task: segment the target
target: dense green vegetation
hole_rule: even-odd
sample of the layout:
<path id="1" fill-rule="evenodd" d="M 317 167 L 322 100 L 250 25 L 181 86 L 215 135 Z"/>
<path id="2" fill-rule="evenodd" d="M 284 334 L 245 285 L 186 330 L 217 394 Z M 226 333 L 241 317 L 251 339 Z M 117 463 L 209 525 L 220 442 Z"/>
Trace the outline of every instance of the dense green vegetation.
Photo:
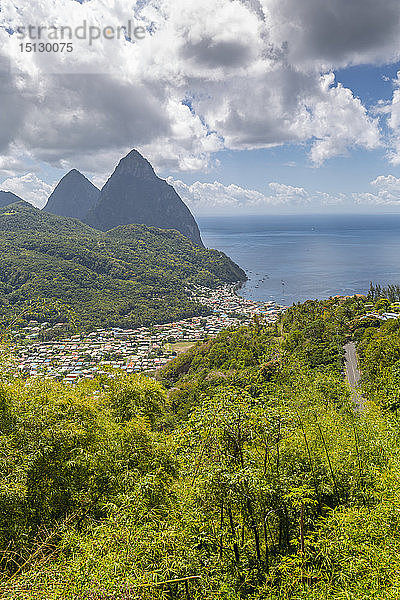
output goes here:
<path id="1" fill-rule="evenodd" d="M 380 284 L 376 284 L 376 285 L 371 282 L 369 291 L 368 295 L 368 299 L 375 301 L 382 299 L 387 299 L 392 302 L 396 302 L 400 301 L 400 284 L 392 284 L 385 286 L 381 286 Z"/>
<path id="2" fill-rule="evenodd" d="M 386 321 L 378 328 L 365 328 L 363 336 L 359 343 L 359 352 L 363 373 L 363 385 L 367 396 L 376 403 L 385 408 L 396 412 L 400 405 L 400 319 Z"/>
<path id="3" fill-rule="evenodd" d="M 363 299 L 308 301 L 292 307 L 275 327 L 267 327 L 257 318 L 252 326 L 226 332 L 194 347 L 164 367 L 157 382 L 141 376 L 106 378 L 69 388 L 57 383 L 3 381 L 0 391 L 1 470 L 0 589 L 3 599 L 191 600 L 288 599 L 397 599 L 400 582 L 400 439 L 396 400 L 400 393 L 400 330 L 397 320 L 372 327 L 364 326 L 365 303 Z M 363 373 L 364 410 L 356 410 L 343 377 L 343 343 L 357 332 Z"/>
<path id="4" fill-rule="evenodd" d="M 15 314 L 35 298 L 60 299 L 74 309 L 79 327 L 134 327 L 207 313 L 205 309 L 192 302 L 185 288 L 192 283 L 213 287 L 246 278 L 243 271 L 221 252 L 200 248 L 174 230 L 164 230 L 138 225 L 123 226 L 106 233 L 99 232 L 76 220 L 49 214 L 24 203 L 16 203 L 0 210 L 0 250 L 2 258 L 0 269 L 0 300 L 1 312 L 6 319 Z M 41 313 L 43 321 L 52 321 L 52 314 Z"/>

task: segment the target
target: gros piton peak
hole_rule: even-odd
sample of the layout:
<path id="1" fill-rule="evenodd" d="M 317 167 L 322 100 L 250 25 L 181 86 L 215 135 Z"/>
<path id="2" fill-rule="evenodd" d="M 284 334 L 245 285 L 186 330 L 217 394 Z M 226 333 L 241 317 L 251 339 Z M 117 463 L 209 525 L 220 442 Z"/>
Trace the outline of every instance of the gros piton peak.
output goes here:
<path id="1" fill-rule="evenodd" d="M 113 173 L 101 190 L 97 203 L 89 212 L 85 220 L 92 227 L 105 231 L 122 225 L 133 224 L 142 224 L 163 229 L 174 229 L 180 232 L 198 245 L 203 246 L 197 224 L 189 209 L 171 185 L 157 176 L 151 164 L 137 150 L 133 150 L 121 159 Z"/>
<path id="2" fill-rule="evenodd" d="M 9 191 L 1 191 L 0 189 L 0 207 L 4 207 L 14 203 L 23 201 L 20 197 Z"/>

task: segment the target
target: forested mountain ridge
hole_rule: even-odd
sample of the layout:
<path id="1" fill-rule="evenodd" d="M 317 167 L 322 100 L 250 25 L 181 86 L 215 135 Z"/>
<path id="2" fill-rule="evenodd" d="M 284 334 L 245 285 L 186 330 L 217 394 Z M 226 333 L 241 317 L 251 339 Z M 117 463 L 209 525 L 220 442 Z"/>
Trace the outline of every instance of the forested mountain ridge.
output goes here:
<path id="1" fill-rule="evenodd" d="M 0 271 L 0 299 L 3 314 L 6 318 L 31 301 L 39 298 L 58 299 L 69 305 L 75 312 L 81 327 L 108 326 L 133 327 L 172 320 L 205 313 L 204 309 L 193 303 L 185 289 L 187 285 L 195 283 L 215 287 L 221 284 L 245 279 L 245 273 L 220 251 L 201 249 L 175 230 L 162 230 L 138 225 L 105 232 L 95 230 L 77 220 L 58 216 L 37 209 L 26 203 L 22 202 L 0 209 L 0 249 L 2 256 Z"/>
<path id="2" fill-rule="evenodd" d="M 369 326 L 365 298 L 331 299 L 292 306 L 276 325 L 270 327 L 257 317 L 252 326 L 227 331 L 192 348 L 162 369 L 159 382 L 142 376 L 103 377 L 71 388 L 54 382 L 3 380 L 1 391 L 0 593 L 8 600 L 128 600 L 189 600 L 344 600 L 395 600 L 400 584 L 400 424 L 393 400 L 399 393 L 400 319 Z M 343 380 L 343 344 L 353 335 L 358 342 L 366 401 L 363 411 L 355 411 L 347 383 Z"/>
<path id="3" fill-rule="evenodd" d="M 33 207 L 30 203 L 23 201 L 9 204 L 0 210 L 0 231 L 4 233 L 19 232 L 25 232 L 31 235 L 36 234 L 71 235 L 83 235 L 90 234 L 95 236 L 100 233 L 77 219 L 70 217 L 64 217 L 49 213 Z"/>
<path id="4" fill-rule="evenodd" d="M 136 224 L 165 229 L 175 229 L 199 246 L 204 247 L 198 226 L 191 212 L 172 186 L 157 176 L 151 164 L 137 150 L 133 150 L 120 160 L 114 171 L 101 190 L 100 190 L 81 173 L 77 169 L 73 169 L 63 176 L 49 197 L 42 211 L 53 214 L 78 219 L 101 231 L 106 231 L 119 226 Z M 0 207 L 24 200 L 9 192 L 0 191 Z"/>

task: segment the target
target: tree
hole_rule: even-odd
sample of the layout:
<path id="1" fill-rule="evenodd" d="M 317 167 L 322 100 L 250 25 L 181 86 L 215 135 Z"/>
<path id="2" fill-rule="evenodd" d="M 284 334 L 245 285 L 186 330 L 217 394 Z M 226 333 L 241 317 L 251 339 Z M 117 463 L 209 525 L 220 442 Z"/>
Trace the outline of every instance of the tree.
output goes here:
<path id="1" fill-rule="evenodd" d="M 391 302 L 386 298 L 380 298 L 375 304 L 375 309 L 378 311 L 386 311 L 390 309 L 391 307 Z"/>

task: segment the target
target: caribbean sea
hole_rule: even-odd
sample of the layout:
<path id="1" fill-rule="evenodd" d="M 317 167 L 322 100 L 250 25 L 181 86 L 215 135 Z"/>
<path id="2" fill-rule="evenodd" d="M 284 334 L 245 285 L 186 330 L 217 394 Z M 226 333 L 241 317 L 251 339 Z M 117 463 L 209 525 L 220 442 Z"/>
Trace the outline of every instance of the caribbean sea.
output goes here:
<path id="1" fill-rule="evenodd" d="M 244 297 L 261 301 L 271 300 L 286 305 L 309 299 L 319 299 L 335 295 L 350 295 L 367 292 L 371 281 L 379 284 L 400 283 L 400 214 L 386 215 L 326 215 L 206 217 L 197 218 L 204 243 L 207 247 L 222 250 L 245 270 L 249 279 L 240 292 Z"/>

